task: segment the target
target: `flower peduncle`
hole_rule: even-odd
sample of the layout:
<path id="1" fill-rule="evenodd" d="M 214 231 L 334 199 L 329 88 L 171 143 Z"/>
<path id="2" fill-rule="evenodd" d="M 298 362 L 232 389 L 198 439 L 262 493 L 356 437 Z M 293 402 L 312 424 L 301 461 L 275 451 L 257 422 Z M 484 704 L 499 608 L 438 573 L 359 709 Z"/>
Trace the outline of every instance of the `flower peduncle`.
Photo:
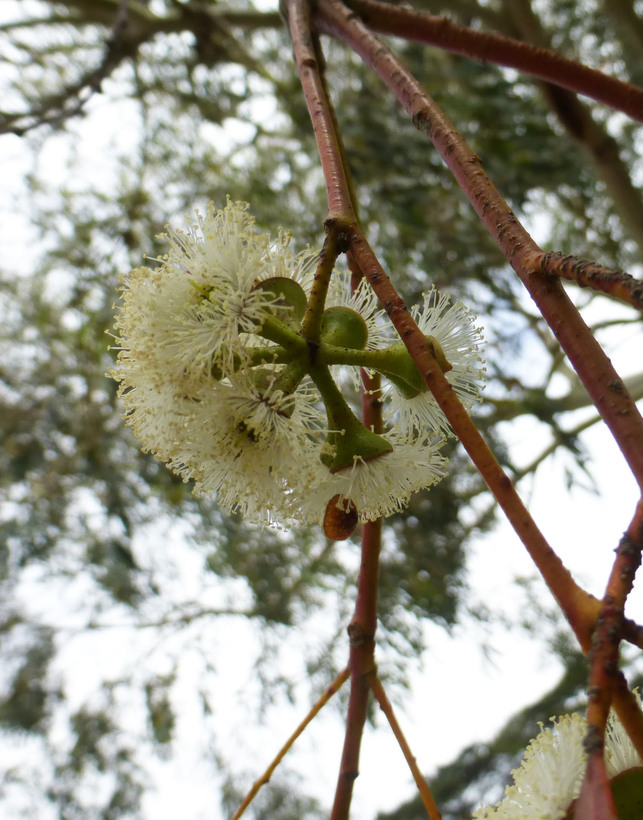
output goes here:
<path id="1" fill-rule="evenodd" d="M 356 417 L 331 376 L 327 367 L 315 364 L 310 371 L 310 375 L 319 391 L 327 411 L 329 429 L 328 442 L 334 449 L 334 454 L 328 466 L 331 472 L 353 465 L 356 459 L 367 461 L 393 451 L 393 447 L 386 439 L 365 427 Z"/>

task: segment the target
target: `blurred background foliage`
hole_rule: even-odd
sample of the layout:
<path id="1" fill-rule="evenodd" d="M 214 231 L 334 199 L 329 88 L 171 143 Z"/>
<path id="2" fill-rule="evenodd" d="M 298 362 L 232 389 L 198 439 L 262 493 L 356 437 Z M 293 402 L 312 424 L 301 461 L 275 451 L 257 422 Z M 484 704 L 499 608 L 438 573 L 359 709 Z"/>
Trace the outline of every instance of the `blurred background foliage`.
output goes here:
<path id="1" fill-rule="evenodd" d="M 104 377 L 114 356 L 107 349 L 119 274 L 163 253 L 162 227 L 210 200 L 247 199 L 261 229 L 291 228 L 296 246 L 321 243 L 326 191 L 282 19 L 270 3 L 196 0 L 26 0 L 3 3 L 0 31 L 0 141 L 10 153 L 18 142 L 32 157 L 14 208 L 24 220 L 24 254 L 2 255 L 0 269 L 3 315 L 0 330 L 0 746 L 20 753 L 0 777 L 3 817 L 138 818 L 154 761 L 171 758 L 180 728 L 182 669 L 192 663 L 188 689 L 198 700 L 206 728 L 217 699 L 216 634 L 235 621 L 251 622 L 258 636 L 252 663 L 264 706 L 280 696 L 295 697 L 294 677 L 281 671 L 280 658 L 298 633 L 297 656 L 312 696 L 326 686 L 345 660 L 344 628 L 350 616 L 357 550 L 326 541 L 320 531 L 264 532 L 227 518 L 139 448 L 120 417 L 115 384 Z M 404 296 L 411 302 L 432 283 L 466 300 L 486 328 L 489 384 L 476 420 L 508 472 L 518 481 L 531 472 L 515 465 L 505 439 L 506 423 L 529 415 L 542 423 L 542 457 L 566 450 L 570 481 L 592 479 L 579 433 L 565 418 L 587 402 L 508 267 L 435 152 L 355 56 L 324 38 L 329 81 L 368 235 Z M 643 243 L 641 134 L 624 118 L 522 76 L 414 44 L 393 45 L 481 156 L 491 177 L 519 215 L 532 221 L 549 246 L 637 272 Z M 390 687 L 405 687 L 411 662 L 423 654 L 427 619 L 449 631 L 466 617 L 493 619 L 492 610 L 474 602 L 467 575 L 467 548 L 496 522 L 494 504 L 460 448 L 451 444 L 451 476 L 386 523 L 381 583 L 380 663 Z M 637 4 L 573 0 L 462 0 L 446 3 L 418 0 L 417 6 L 467 24 L 545 45 L 634 82 L 643 82 L 643 18 Z M 578 703 L 585 683 L 585 665 L 557 621 L 545 636 L 564 670 L 557 686 L 510 721 L 497 737 L 471 747 L 431 777 L 446 818 L 462 818 L 488 793 L 495 794 L 538 721 Z M 253 809 L 256 818 L 324 817 L 323 807 L 285 772 Z M 227 812 L 243 792 L 220 739 L 209 739 L 203 754 Z M 73 685 L 74 653 L 107 652 L 84 688 Z M 386 816 L 390 820 L 423 816 L 413 802 Z M 624 308 L 610 324 L 634 325 L 641 319 Z M 643 396 L 642 379 L 633 378 L 632 391 Z M 105 634 L 121 636 L 101 647 Z"/>

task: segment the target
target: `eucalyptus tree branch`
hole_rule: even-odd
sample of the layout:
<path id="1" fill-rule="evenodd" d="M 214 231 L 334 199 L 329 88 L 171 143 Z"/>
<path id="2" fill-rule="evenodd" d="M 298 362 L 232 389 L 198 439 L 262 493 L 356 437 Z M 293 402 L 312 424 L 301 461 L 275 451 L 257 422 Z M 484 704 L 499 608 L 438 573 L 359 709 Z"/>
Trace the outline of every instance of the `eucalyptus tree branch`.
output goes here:
<path id="1" fill-rule="evenodd" d="M 424 338 L 354 221 L 346 226 L 349 254 L 375 291 L 414 360 L 423 378 L 537 566 L 583 645 L 588 645 L 598 602 L 579 587 L 537 527 L 514 488 L 447 381 Z M 529 251 L 542 253 L 499 195 L 482 170 L 480 162 L 439 109 L 428 104 L 425 92 L 381 43 L 375 39 L 344 5 L 330 0 L 317 10 L 317 22 L 324 30 L 346 41 L 384 78 L 413 114 L 415 122 L 431 132 L 444 158 L 510 261 L 525 274 L 520 263 Z M 310 39 L 305 39 L 309 22 L 299 4 L 302 0 L 291 0 L 287 6 L 289 23 L 299 69 L 320 150 L 327 186 L 330 213 L 350 203 L 336 138 L 333 133 L 334 123 L 325 108 L 316 74 L 318 61 L 310 51 Z M 365 713 L 364 679 L 375 669 L 372 655 L 359 653 L 360 645 L 351 644 L 351 659 L 355 651 L 355 666 L 361 673 L 355 678 L 362 686 L 352 688 L 352 718 L 349 722 L 333 820 L 347 816 L 361 737 L 361 721 Z M 365 606 L 361 598 L 363 561 L 356 613 Z M 584 329 L 602 354 L 591 333 Z M 430 114 L 436 121 L 431 129 Z M 578 312 L 568 303 L 576 317 Z M 364 628 L 358 623 L 360 636 Z"/>
<path id="2" fill-rule="evenodd" d="M 355 611 L 348 629 L 350 644 L 349 665 L 351 681 L 345 736 L 337 785 L 330 820 L 348 820 L 354 782 L 359 773 L 359 759 L 362 737 L 367 714 L 371 682 L 376 675 L 375 650 L 374 638 L 377 625 L 377 597 L 382 520 L 363 523 L 361 540 L 362 554 L 358 582 Z"/>
<path id="3" fill-rule="evenodd" d="M 326 184 L 328 207 L 328 217 L 325 223 L 327 237 L 316 273 L 315 286 L 319 291 L 318 298 L 310 299 L 302 327 L 315 338 L 318 334 L 328 281 L 338 252 L 346 250 L 347 228 L 357 224 L 356 208 L 344 151 L 323 73 L 324 65 L 316 34 L 311 28 L 310 7 L 305 0 L 284 0 L 282 7 L 287 21 L 300 80 L 314 131 Z M 350 690 L 345 734 L 340 767 L 330 820 L 349 820 L 354 781 L 358 775 L 360 750 L 367 713 L 370 689 L 369 682 L 376 672 L 374 639 L 377 625 L 377 596 L 382 524 L 380 520 L 363 524 L 361 539 L 362 558 L 358 580 L 355 611 L 348 629 L 350 648 L 349 654 Z M 381 427 L 380 407 L 367 401 L 367 391 L 363 391 L 363 421 L 374 431 Z M 359 277 L 359 270 L 353 269 L 353 285 Z"/>
<path id="4" fill-rule="evenodd" d="M 549 49 L 530 5 L 509 0 L 506 4 L 508 15 L 519 23 L 520 34 L 531 43 L 458 25 L 448 19 L 373 0 L 356 0 L 351 3 L 371 29 L 384 33 L 396 34 L 412 40 L 428 43 L 465 56 L 522 70 L 544 82 L 543 90 L 546 100 L 568 132 L 588 154 L 598 176 L 603 180 L 627 231 L 637 244 L 643 256 L 643 223 L 640 218 L 642 202 L 641 191 L 633 184 L 629 171 L 620 156 L 617 142 L 592 116 L 590 111 L 575 97 L 575 93 L 585 94 L 617 109 L 625 111 L 616 101 L 616 94 L 621 93 L 627 102 L 627 113 L 641 122 L 643 115 L 643 90 L 561 56 Z M 605 91 L 602 99 L 595 95 Z"/>
<path id="5" fill-rule="evenodd" d="M 350 673 L 348 667 L 340 673 L 314 705 L 304 719 L 287 740 L 263 774 L 254 784 L 230 820 L 238 820 L 244 813 L 261 788 L 268 783 L 274 772 L 292 746 L 298 738 L 326 704 L 348 679 Z"/>
<path id="6" fill-rule="evenodd" d="M 377 674 L 375 658 L 375 636 L 377 625 L 377 604 L 378 582 L 382 536 L 382 519 L 372 522 L 367 522 L 362 526 L 361 541 L 362 557 L 358 581 L 355 609 L 348 631 L 350 645 L 349 660 L 351 683 L 345 736 L 339 775 L 330 820 L 348 820 L 354 781 L 358 775 L 360 748 L 368 707 L 370 687 Z M 371 377 L 366 371 L 362 371 L 362 419 L 365 426 L 377 433 L 382 432 L 382 416 L 381 405 L 377 400 L 381 380 L 378 374 Z M 353 272 L 353 286 L 357 285 L 360 271 L 352 259 L 351 268 Z"/>
<path id="7" fill-rule="evenodd" d="M 588 644 L 598 602 L 578 585 L 539 529 L 524 505 L 510 479 L 505 473 L 453 390 L 436 361 L 425 338 L 397 293 L 366 240 L 357 230 L 351 234 L 350 249 L 384 307 L 414 361 L 423 379 L 433 394 L 456 434 L 534 562 L 575 632 L 581 636 L 581 643 Z"/>
<path id="8" fill-rule="evenodd" d="M 355 223 L 357 218 L 352 203 L 352 192 L 348 177 L 340 139 L 337 132 L 336 122 L 323 78 L 318 51 L 315 45 L 310 16 L 310 6 L 303 0 L 284 0 L 284 7 L 294 51 L 295 59 L 318 147 L 327 190 L 328 206 L 328 219 L 349 223 Z"/>
<path id="9" fill-rule="evenodd" d="M 411 116 L 415 126 L 430 138 L 507 260 L 513 267 L 560 343 L 618 444 L 638 483 L 643 489 L 643 419 L 613 366 L 556 278 L 539 273 L 539 265 L 544 253 L 521 224 L 485 173 L 480 160 L 436 103 L 394 54 L 339 0 L 330 0 L 317 9 L 317 22 L 322 29 L 342 40 L 359 53 L 395 94 Z"/>
<path id="10" fill-rule="evenodd" d="M 39 108 L 28 113 L 12 114 L 0 113 L 0 133 L 13 133 L 20 136 L 35 128 L 45 124 L 58 125 L 80 113 L 94 94 L 100 92 L 102 82 L 107 78 L 122 61 L 136 54 L 144 38 L 132 37 L 128 29 L 128 0 L 121 0 L 114 8 L 114 17 L 111 23 L 111 31 L 105 43 L 103 56 L 98 66 L 84 73 L 79 80 L 45 99 Z M 27 120 L 23 126 L 18 123 Z"/>
<path id="11" fill-rule="evenodd" d="M 302 323 L 302 333 L 306 339 L 319 343 L 321 325 L 327 292 L 335 263 L 339 254 L 337 237 L 333 231 L 328 233 L 321 251 L 304 317 Z"/>
<path id="12" fill-rule="evenodd" d="M 584 778 L 579 796 L 574 803 L 574 815 L 583 818 L 596 818 L 602 820 L 619 820 L 602 750 L 591 749 L 586 766 Z M 586 736 L 583 746 L 586 750 L 589 745 Z"/>
<path id="13" fill-rule="evenodd" d="M 378 677 L 374 677 L 371 681 L 371 688 L 379 704 L 387 719 L 396 738 L 411 772 L 421 798 L 422 803 L 426 810 L 430 820 L 442 820 L 442 816 L 434 799 L 427 782 L 420 770 L 395 715 L 395 713 L 382 684 Z"/>
<path id="14" fill-rule="evenodd" d="M 638 246 L 640 255 L 643 260 L 643 222 L 640 217 L 643 206 L 642 190 L 634 183 L 629 169 L 621 156 L 618 142 L 608 131 L 605 124 L 599 122 L 593 117 L 589 107 L 579 100 L 574 92 L 551 82 L 540 83 L 544 99 L 572 139 L 578 144 L 587 155 L 596 175 L 602 180 L 626 231 Z M 530 43 L 535 47 L 549 49 L 550 39 L 535 13 L 529 0 L 504 0 L 506 26 L 512 34 L 516 33 L 522 39 Z"/>
<path id="15" fill-rule="evenodd" d="M 404 6 L 399 6 L 374 0 L 351 0 L 350 4 L 369 28 L 380 33 L 395 35 L 413 41 L 437 46 L 445 50 L 482 61 L 513 68 L 538 78 L 592 98 L 643 123 L 643 89 L 559 55 L 554 52 L 497 34 L 484 32 L 457 24 L 447 18 L 433 15 Z"/>
<path id="16" fill-rule="evenodd" d="M 638 504 L 633 518 L 618 546 L 615 559 L 602 602 L 600 612 L 592 638 L 592 647 L 590 656 L 589 699 L 587 717 L 590 731 L 595 734 L 595 743 L 601 753 L 609 710 L 612 704 L 618 667 L 619 646 L 626 600 L 632 589 L 636 572 L 640 565 L 643 548 L 643 497 Z M 643 737 L 632 738 L 640 754 L 643 754 Z"/>
<path id="17" fill-rule="evenodd" d="M 619 676 L 618 657 L 625 602 L 632 588 L 636 571 L 640 565 L 643 548 L 643 498 L 641 498 L 632 521 L 620 542 L 592 637 L 590 658 L 589 699 L 587 714 L 588 729 L 584 744 L 589 759 L 575 812 L 579 817 L 599 816 L 608 820 L 618 820 L 608 779 L 604 755 L 605 733 L 609 712 L 613 702 Z M 643 735 L 639 732 L 643 725 L 641 719 L 630 721 L 630 710 L 616 708 L 622 722 L 639 754 L 643 756 Z"/>
<path id="18" fill-rule="evenodd" d="M 587 287 L 605 293 L 622 302 L 643 311 L 643 280 L 636 279 L 626 272 L 611 269 L 599 264 L 587 261 L 575 256 L 557 252 L 555 253 L 546 253 L 538 260 L 539 268 L 542 273 L 559 276 L 575 283 L 580 287 Z"/>
<path id="19" fill-rule="evenodd" d="M 600 602 L 580 588 L 537 528 L 509 480 L 497 463 L 437 364 L 428 345 L 363 237 L 356 230 L 351 239 L 351 252 L 376 291 L 427 384 L 514 528 L 520 537 L 573 629 L 584 653 L 588 653 L 599 621 Z M 617 609 L 631 585 L 643 545 L 643 502 L 640 502 L 634 519 L 623 542 L 623 556 L 612 576 L 621 578 L 614 586 Z M 633 713 L 631 699 L 623 691 L 617 666 L 614 667 L 620 687 L 614 692 L 613 703 L 620 717 L 621 713 L 633 722 L 631 731 L 636 743 L 643 743 L 643 717 L 639 710 Z M 600 777 L 602 764 L 593 762 L 590 778 Z M 593 793 L 593 800 L 605 797 L 601 787 L 597 796 Z M 622 610 L 617 626 L 622 627 Z M 613 641 L 612 631 L 606 637 Z M 606 812 L 602 817 L 609 818 L 610 814 Z"/>

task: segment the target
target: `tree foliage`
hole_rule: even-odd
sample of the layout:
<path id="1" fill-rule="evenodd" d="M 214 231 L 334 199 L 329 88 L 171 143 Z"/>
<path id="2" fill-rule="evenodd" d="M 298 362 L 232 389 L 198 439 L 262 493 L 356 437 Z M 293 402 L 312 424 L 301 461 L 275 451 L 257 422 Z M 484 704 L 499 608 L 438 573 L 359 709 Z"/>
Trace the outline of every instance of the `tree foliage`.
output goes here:
<path id="1" fill-rule="evenodd" d="M 196 653 L 198 676 L 190 689 L 206 727 L 216 706 L 217 666 L 207 647 L 226 623 L 251 622 L 262 637 L 253 667 L 264 689 L 262 704 L 295 691 L 292 677 L 308 675 L 311 695 L 328 684 L 344 661 L 343 630 L 349 620 L 356 568 L 356 546 L 331 543 L 317 530 L 266 532 L 226 517 L 138 447 L 121 419 L 115 384 L 104 377 L 114 357 L 108 346 L 119 274 L 164 254 L 163 226 L 208 201 L 248 200 L 261 228 L 289 227 L 297 247 L 321 244 L 326 210 L 324 182 L 286 28 L 276 8 L 250 2 L 96 0 L 8 3 L 0 29 L 1 74 L 0 140 L 32 157 L 18 205 L 35 240 L 23 256 L 0 261 L 3 311 L 0 371 L 0 646 L 5 668 L 0 680 L 0 745 L 24 745 L 26 765 L 11 765 L 0 780 L 0 798 L 9 812 L 70 818 L 141 816 L 150 761 L 171 756 L 180 723 L 181 667 Z M 504 259 L 441 160 L 371 71 L 340 43 L 323 37 L 327 80 L 341 130 L 365 232 L 410 304 L 432 283 L 461 297 L 481 316 L 487 337 L 488 388 L 476 420 L 507 473 L 519 482 L 552 453 L 565 452 L 573 482 L 592 473 L 580 436 L 588 421 L 572 414 L 590 403 Z M 547 246 L 635 272 L 643 254 L 640 130 L 619 114 L 520 73 L 419 44 L 395 40 L 396 52 L 434 95 L 478 154 L 513 209 L 547 234 Z M 497 520 L 493 500 L 460 445 L 452 445 L 450 476 L 385 523 L 380 588 L 380 665 L 392 683 L 407 684 L 407 665 L 424 652 L 423 625 L 428 619 L 449 629 L 467 617 L 492 617 L 473 602 L 467 571 L 468 548 Z M 632 4 L 510 0 L 442 2 L 422 0 L 414 5 L 472 27 L 545 46 L 636 83 L 642 82 L 643 19 Z M 487 744 L 471 747 L 435 777 L 435 796 L 445 801 L 445 817 L 463 817 L 501 778 L 539 720 L 577 700 L 585 682 L 585 661 L 565 643 L 561 683 Z M 257 809 L 255 817 L 323 817 L 315 800 L 283 779 Z M 543 438 L 542 454 L 525 470 L 506 443 L 508 425 L 534 419 Z M 211 765 L 225 811 L 238 801 L 240 789 L 220 738 L 215 738 Z M 83 694 L 74 693 L 71 645 L 88 648 L 93 643 L 113 661 L 99 664 Z M 310 635 L 295 675 L 281 674 L 280 660 L 293 636 Z M 641 328 L 636 309 L 615 309 L 609 326 Z M 573 297 L 591 310 L 599 297 L 575 292 Z M 420 817 L 413 805 L 387 817 Z M 643 395 L 640 376 L 629 383 L 634 399 Z"/>

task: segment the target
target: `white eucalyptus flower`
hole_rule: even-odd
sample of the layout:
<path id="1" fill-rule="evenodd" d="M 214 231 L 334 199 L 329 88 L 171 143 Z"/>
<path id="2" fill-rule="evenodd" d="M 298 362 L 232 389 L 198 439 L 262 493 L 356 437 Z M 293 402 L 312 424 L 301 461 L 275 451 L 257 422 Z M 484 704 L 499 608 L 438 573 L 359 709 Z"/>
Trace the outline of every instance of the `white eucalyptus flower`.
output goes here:
<path id="1" fill-rule="evenodd" d="M 280 303 L 273 294 L 257 286 L 259 282 L 275 278 L 291 278 L 297 281 L 311 279 L 315 255 L 310 249 L 295 257 L 290 249 L 291 237 L 282 231 L 275 242 L 254 230 L 255 221 L 247 212 L 247 204 L 229 201 L 225 209 L 217 211 L 210 202 L 205 217 L 197 213 L 196 221 L 188 221 L 187 231 L 168 230 L 170 249 L 155 270 L 140 268 L 133 271 L 122 282 L 123 305 L 117 326 L 128 347 L 137 358 L 143 355 L 160 365 L 167 364 L 173 372 L 180 367 L 192 374 L 207 374 L 214 364 L 226 373 L 232 370 L 236 359 L 247 355 L 244 334 L 254 334 L 267 316 L 277 312 Z"/>
<path id="2" fill-rule="evenodd" d="M 170 250 L 157 269 L 137 268 L 122 280 L 122 304 L 116 319 L 118 360 L 110 375 L 119 382 L 126 420 L 145 449 L 164 461 L 186 480 L 194 479 L 196 492 L 217 494 L 222 508 L 265 523 L 292 520 L 289 510 L 292 488 L 302 485 L 301 471 L 318 455 L 324 439 L 326 418 L 317 393 L 302 381 L 283 389 L 278 380 L 286 365 L 266 363 L 257 367 L 243 367 L 259 345 L 269 348 L 276 345 L 256 335 L 268 316 L 283 315 L 290 307 L 273 290 L 256 287 L 267 280 L 293 279 L 305 303 L 304 287 L 311 284 L 317 253 L 309 249 L 295 257 L 289 249 L 290 237 L 281 232 L 276 242 L 254 231 L 254 221 L 247 213 L 245 204 L 229 202 L 224 210 L 217 211 L 209 204 L 206 215 L 188 223 L 187 232 L 169 231 Z"/>
<path id="3" fill-rule="evenodd" d="M 286 395 L 269 382 L 261 388 L 251 385 L 241 377 L 214 382 L 193 400 L 187 413 L 183 407 L 182 429 L 175 428 L 171 449 L 159 442 L 156 449 L 173 470 L 187 479 L 195 479 L 195 493 L 212 496 L 216 494 L 219 505 L 229 513 L 238 513 L 250 521 L 263 524 L 284 523 L 298 520 L 291 510 L 292 489 L 305 483 L 309 462 L 319 458 L 323 444 L 320 434 L 324 429 L 324 416 L 316 404 L 316 396 L 304 387 Z"/>
<path id="4" fill-rule="evenodd" d="M 391 324 L 386 314 L 381 308 L 375 293 L 366 279 L 362 279 L 355 291 L 351 291 L 351 273 L 344 271 L 334 271 L 329 287 L 326 308 L 343 307 L 350 309 L 361 316 L 365 324 L 368 334 L 365 349 L 374 349 L 383 348 L 387 342 Z"/>
<path id="5" fill-rule="evenodd" d="M 473 820 L 561 820 L 566 817 L 571 804 L 579 795 L 588 759 L 583 748 L 583 740 L 587 731 L 587 722 L 585 718 L 577 714 L 563 716 L 553 721 L 552 727 L 545 728 L 529 745 L 519 768 L 512 772 L 514 783 L 506 788 L 504 799 L 494 807 L 481 810 L 474 814 Z M 615 714 L 611 712 L 608 721 L 606 735 L 605 752 L 609 778 L 633 769 L 640 769 L 643 764 L 626 732 Z"/>
<path id="6" fill-rule="evenodd" d="M 439 344 L 451 368 L 445 375 L 465 408 L 470 411 L 474 403 L 480 400 L 480 386 L 484 376 L 484 367 L 479 351 L 482 340 L 481 330 L 475 326 L 475 316 L 460 302 L 451 303 L 450 295 L 433 290 L 423 295 L 423 305 L 413 307 L 411 312 L 423 335 L 433 337 Z M 387 398 L 400 429 L 407 433 L 415 430 L 443 435 L 452 435 L 450 426 L 432 393 L 428 390 L 410 398 L 404 398 L 392 385 L 387 387 Z"/>
<path id="7" fill-rule="evenodd" d="M 310 248 L 295 256 L 290 249 L 291 235 L 281 231 L 276 240 L 258 232 L 245 204 L 229 201 L 222 211 L 209 204 L 205 214 L 187 220 L 186 231 L 168 230 L 169 250 L 155 269 L 137 268 L 121 281 L 122 302 L 116 321 L 119 356 L 111 374 L 119 383 L 126 419 L 145 450 L 152 453 L 185 479 L 194 481 L 196 493 L 216 495 L 222 508 L 262 524 L 318 523 L 332 498 L 353 502 L 363 522 L 403 510 L 413 492 L 438 482 L 446 473 L 446 461 L 438 454 L 438 434 L 448 428 L 430 392 L 408 401 L 390 387 L 384 407 L 384 440 L 370 434 L 360 441 L 360 426 L 337 388 L 359 388 L 359 365 L 395 367 L 395 357 L 376 353 L 390 344 L 392 327 L 366 280 L 352 294 L 350 273 L 333 272 L 321 324 L 321 344 L 326 360 L 317 364 L 300 332 L 319 254 Z M 475 382 L 481 375 L 476 349 L 479 335 L 467 310 L 432 291 L 415 314 L 423 332 L 436 338 L 452 368 L 448 375 L 460 397 L 469 404 L 478 396 Z M 332 471 L 326 464 L 343 458 L 341 440 L 346 444 L 348 466 Z M 327 366 L 335 374 L 336 384 L 328 375 Z M 329 430 L 328 414 L 334 419 L 333 430 Z"/>
<path id="8" fill-rule="evenodd" d="M 313 467 L 308 493 L 302 500 L 303 517 L 310 523 L 319 523 L 322 519 L 328 503 L 334 496 L 339 496 L 338 505 L 349 499 L 355 504 L 359 520 L 363 522 L 391 515 L 404 509 L 413 493 L 433 485 L 446 476 L 448 461 L 438 454 L 439 444 L 433 441 L 419 440 L 410 443 L 393 430 L 383 435 L 392 445 L 392 451 L 366 461 L 356 456 L 352 465 L 331 473 L 321 462 Z"/>

